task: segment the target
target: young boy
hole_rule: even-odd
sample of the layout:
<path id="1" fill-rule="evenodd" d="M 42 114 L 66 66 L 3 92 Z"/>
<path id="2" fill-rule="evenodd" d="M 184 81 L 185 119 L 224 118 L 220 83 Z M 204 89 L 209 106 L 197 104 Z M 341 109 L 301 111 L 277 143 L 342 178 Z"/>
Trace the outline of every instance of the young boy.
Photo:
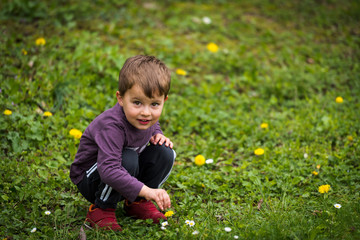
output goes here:
<path id="1" fill-rule="evenodd" d="M 143 56 L 139 55 L 127 59 L 120 72 L 119 81 L 119 89 L 116 93 L 117 103 L 114 107 L 104 112 L 94 119 L 86 129 L 81 138 L 78 150 L 70 169 L 70 178 L 85 198 L 92 203 L 87 214 L 85 225 L 90 228 L 95 228 L 111 229 L 115 231 L 122 231 L 121 227 L 117 222 L 115 214 L 117 203 L 125 199 L 124 208 L 126 215 L 141 219 L 152 219 L 154 223 L 159 223 L 159 219 L 167 219 L 157 208 L 152 201 L 155 201 L 162 211 L 171 206 L 170 198 L 166 191 L 158 188 L 165 182 L 169 175 L 176 157 L 172 141 L 163 135 L 158 122 L 160 116 L 170 88 L 170 72 L 164 63 L 152 56 Z"/>

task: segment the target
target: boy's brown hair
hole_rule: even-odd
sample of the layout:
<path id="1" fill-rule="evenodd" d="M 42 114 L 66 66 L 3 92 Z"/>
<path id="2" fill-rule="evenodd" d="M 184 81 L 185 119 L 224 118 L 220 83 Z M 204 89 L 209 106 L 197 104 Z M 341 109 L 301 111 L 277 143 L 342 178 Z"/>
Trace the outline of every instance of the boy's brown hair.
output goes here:
<path id="1" fill-rule="evenodd" d="M 125 92 L 129 89 L 131 89 L 134 84 L 138 84 L 142 88 L 144 92 L 147 97 L 152 98 L 154 94 L 161 96 L 167 97 L 170 88 L 171 78 L 169 70 L 164 63 L 155 57 L 151 56 L 137 55 L 126 60 L 120 72 L 119 77 L 119 91 L 121 96 L 124 96 Z"/>

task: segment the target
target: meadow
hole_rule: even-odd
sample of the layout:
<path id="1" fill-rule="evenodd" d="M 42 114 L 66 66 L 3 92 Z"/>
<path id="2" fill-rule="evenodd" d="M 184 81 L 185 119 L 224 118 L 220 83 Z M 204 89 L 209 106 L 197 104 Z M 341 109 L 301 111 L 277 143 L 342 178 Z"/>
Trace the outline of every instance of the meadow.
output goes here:
<path id="1" fill-rule="evenodd" d="M 0 17 L 0 54 L 1 58 L 0 91 L 0 239 L 103 239 L 360 239 L 360 24 L 360 3 L 355 0 L 284 1 L 278 0 L 153 1 L 99 0 L 85 1 L 65 0 L 53 1 L 1 0 Z M 163 187 L 171 195 L 173 215 L 168 218 L 168 225 L 164 227 L 124 216 L 121 202 L 116 214 L 124 230 L 120 233 L 80 230 L 90 204 L 77 192 L 69 177 L 69 168 L 75 156 L 81 134 L 95 117 L 116 103 L 117 80 L 120 69 L 127 58 L 138 54 L 155 56 L 165 62 L 172 72 L 172 86 L 160 122 L 163 131 L 173 142 L 177 157 L 172 173 Z"/>

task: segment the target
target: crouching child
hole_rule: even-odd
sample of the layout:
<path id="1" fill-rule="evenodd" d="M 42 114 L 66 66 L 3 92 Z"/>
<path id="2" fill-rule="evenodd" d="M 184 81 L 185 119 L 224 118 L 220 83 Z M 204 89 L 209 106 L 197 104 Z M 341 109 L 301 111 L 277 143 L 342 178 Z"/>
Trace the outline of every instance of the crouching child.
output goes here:
<path id="1" fill-rule="evenodd" d="M 126 215 L 139 219 L 152 219 L 154 223 L 159 223 L 159 219 L 166 219 L 162 211 L 172 206 L 168 192 L 160 188 L 169 176 L 176 157 L 172 141 L 164 136 L 158 121 L 161 115 L 164 104 L 167 99 L 171 81 L 170 72 L 164 63 L 152 56 L 145 56 L 139 55 L 127 59 L 120 72 L 119 81 L 119 88 L 116 94 L 117 102 L 114 107 L 103 112 L 92 121 L 83 133 L 75 159 L 70 168 L 70 177 L 73 183 L 77 185 L 80 193 L 91 203 L 85 221 L 85 225 L 90 228 L 110 229 L 117 232 L 122 230 L 116 219 L 115 211 L 119 202 L 124 201 L 124 208 Z M 160 210 L 155 206 L 153 202 L 157 204 Z"/>

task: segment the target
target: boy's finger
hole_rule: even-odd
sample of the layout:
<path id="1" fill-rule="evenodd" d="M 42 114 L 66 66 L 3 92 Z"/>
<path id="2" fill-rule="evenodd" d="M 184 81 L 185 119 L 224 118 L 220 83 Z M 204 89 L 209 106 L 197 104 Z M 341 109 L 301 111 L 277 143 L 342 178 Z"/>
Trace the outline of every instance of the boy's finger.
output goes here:
<path id="1" fill-rule="evenodd" d="M 162 201 L 160 201 L 156 203 L 158 204 L 158 205 L 161 210 L 165 210 L 164 209 Z"/>
<path id="2" fill-rule="evenodd" d="M 160 146 L 162 144 L 161 139 L 161 135 L 156 135 L 156 141 L 154 142 L 159 143 L 160 143 Z"/>
<path id="3" fill-rule="evenodd" d="M 163 197 L 162 202 L 163 200 L 163 204 L 165 208 L 169 208 L 170 204 L 170 198 L 166 191 L 165 190 Z"/>
<path id="4" fill-rule="evenodd" d="M 171 206 L 171 202 L 169 196 L 166 200 L 166 205 L 165 203 L 166 208 L 170 208 Z"/>

